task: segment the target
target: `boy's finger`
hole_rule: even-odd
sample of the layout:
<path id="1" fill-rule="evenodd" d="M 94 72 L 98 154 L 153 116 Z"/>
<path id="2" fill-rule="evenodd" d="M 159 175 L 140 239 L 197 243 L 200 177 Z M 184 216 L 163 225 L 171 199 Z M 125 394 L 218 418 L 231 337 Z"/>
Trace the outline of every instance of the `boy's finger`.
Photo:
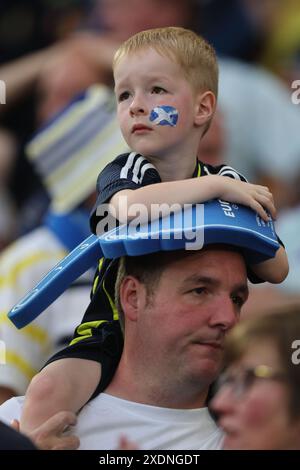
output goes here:
<path id="1" fill-rule="evenodd" d="M 275 206 L 273 202 L 269 200 L 268 200 L 264 203 L 263 201 L 263 206 L 268 209 L 273 219 L 276 219 L 277 217 L 277 212 Z"/>
<path id="2" fill-rule="evenodd" d="M 251 205 L 251 208 L 256 211 L 261 218 L 268 223 L 269 217 L 267 213 L 263 207 L 259 202 L 254 200 Z"/>

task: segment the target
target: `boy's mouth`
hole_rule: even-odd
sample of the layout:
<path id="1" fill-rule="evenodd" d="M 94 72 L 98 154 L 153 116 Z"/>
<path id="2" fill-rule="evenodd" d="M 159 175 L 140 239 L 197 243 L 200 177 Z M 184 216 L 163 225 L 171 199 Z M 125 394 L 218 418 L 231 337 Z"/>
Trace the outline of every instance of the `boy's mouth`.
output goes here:
<path id="1" fill-rule="evenodd" d="M 132 128 L 131 132 L 134 133 L 136 133 L 146 131 L 151 131 L 153 130 L 149 127 L 142 124 L 135 124 Z"/>

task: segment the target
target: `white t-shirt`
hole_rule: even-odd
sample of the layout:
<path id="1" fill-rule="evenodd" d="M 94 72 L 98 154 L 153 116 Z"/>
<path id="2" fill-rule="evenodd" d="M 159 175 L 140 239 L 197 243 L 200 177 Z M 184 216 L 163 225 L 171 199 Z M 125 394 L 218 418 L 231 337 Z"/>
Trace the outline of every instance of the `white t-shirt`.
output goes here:
<path id="1" fill-rule="evenodd" d="M 102 393 L 84 407 L 78 416 L 78 422 L 73 431 L 80 439 L 80 450 L 110 450 L 118 448 L 119 440 L 122 435 L 135 442 L 140 449 L 153 450 L 163 449 L 168 450 L 221 450 L 223 436 L 206 408 L 188 410 L 163 408 L 132 402 Z M 20 419 L 23 397 L 17 397 L 9 400 L 0 407 L 0 419 L 9 424 L 14 419 Z"/>

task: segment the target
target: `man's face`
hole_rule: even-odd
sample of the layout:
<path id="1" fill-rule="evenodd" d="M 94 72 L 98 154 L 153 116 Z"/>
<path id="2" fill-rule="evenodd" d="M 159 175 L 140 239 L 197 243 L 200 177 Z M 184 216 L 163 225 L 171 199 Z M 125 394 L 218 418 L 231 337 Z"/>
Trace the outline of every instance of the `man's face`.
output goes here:
<path id="1" fill-rule="evenodd" d="M 246 301 L 248 294 L 246 270 L 244 260 L 239 253 L 216 249 L 196 252 L 173 263 L 163 271 L 160 281 L 149 302 L 141 302 L 136 327 L 137 344 L 139 348 L 136 352 L 147 361 L 146 367 L 153 367 L 157 374 L 172 374 L 180 384 L 187 382 L 191 383 L 208 385 L 216 378 L 221 365 L 224 337 L 227 331 L 235 325 L 239 318 L 242 304 Z"/>
<path id="2" fill-rule="evenodd" d="M 191 152 L 190 140 L 194 138 L 194 122 L 196 110 L 195 97 L 191 86 L 185 77 L 181 68 L 176 62 L 160 54 L 150 47 L 130 54 L 120 60 L 115 67 L 114 74 L 118 118 L 123 135 L 129 147 L 133 150 L 147 156 L 165 157 L 169 154 L 173 155 L 177 153 L 184 155 Z M 174 108 L 178 113 L 178 119 L 175 125 L 162 125 L 163 120 L 152 121 L 152 111 L 165 106 Z"/>

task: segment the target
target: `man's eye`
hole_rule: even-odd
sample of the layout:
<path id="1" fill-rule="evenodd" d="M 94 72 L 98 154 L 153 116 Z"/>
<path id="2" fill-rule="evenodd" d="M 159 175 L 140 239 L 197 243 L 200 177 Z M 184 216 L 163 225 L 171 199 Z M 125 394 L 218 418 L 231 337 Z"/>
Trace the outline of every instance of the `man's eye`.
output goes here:
<path id="1" fill-rule="evenodd" d="M 205 289 L 204 287 L 200 287 L 193 289 L 192 293 L 193 292 L 198 295 L 200 295 L 204 293 Z"/>
<path id="2" fill-rule="evenodd" d="M 244 299 L 240 296 L 232 296 L 232 300 L 234 304 L 239 305 L 237 306 L 242 307 L 244 303 Z"/>
<path id="3" fill-rule="evenodd" d="M 152 93 L 157 94 L 162 94 L 166 92 L 167 91 L 163 88 L 158 86 L 154 86 L 152 89 Z"/>
<path id="4" fill-rule="evenodd" d="M 120 102 L 121 102 L 129 98 L 129 92 L 125 91 L 126 92 L 123 92 L 119 95 L 118 100 Z"/>

